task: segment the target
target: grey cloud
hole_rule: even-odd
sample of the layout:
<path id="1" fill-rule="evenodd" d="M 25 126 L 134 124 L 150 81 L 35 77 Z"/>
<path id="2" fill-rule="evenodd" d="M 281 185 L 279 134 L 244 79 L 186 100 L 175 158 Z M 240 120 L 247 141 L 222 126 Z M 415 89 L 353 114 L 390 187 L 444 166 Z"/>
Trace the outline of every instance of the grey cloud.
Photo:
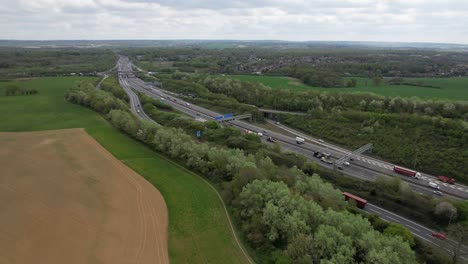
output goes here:
<path id="1" fill-rule="evenodd" d="M 115 0 L 18 0 L 14 2 L 7 0 L 0 0 L 0 28 L 4 38 L 33 39 L 154 39 L 189 38 L 218 39 L 274 39 L 297 40 L 354 40 L 447 42 L 468 43 L 467 27 L 468 23 L 468 1 L 444 0 L 293 0 L 286 1 L 274 0 L 242 0 L 226 1 L 204 0 Z"/>

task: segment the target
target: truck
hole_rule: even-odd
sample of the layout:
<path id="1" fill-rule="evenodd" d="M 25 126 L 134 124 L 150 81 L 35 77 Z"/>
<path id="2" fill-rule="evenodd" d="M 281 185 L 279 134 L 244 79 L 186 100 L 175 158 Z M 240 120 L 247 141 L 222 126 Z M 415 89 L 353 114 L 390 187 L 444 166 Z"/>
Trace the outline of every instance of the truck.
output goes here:
<path id="1" fill-rule="evenodd" d="M 300 137 L 296 137 L 295 140 L 296 138 L 296 143 L 298 144 L 302 144 L 306 141 L 304 139 Z"/>
<path id="2" fill-rule="evenodd" d="M 421 174 L 418 172 L 408 169 L 396 166 L 394 166 L 393 171 L 399 174 L 400 174 L 411 177 L 418 179 L 422 178 L 421 177 Z"/>
<path id="3" fill-rule="evenodd" d="M 354 195 L 347 192 L 343 192 L 343 194 L 345 198 L 346 201 L 353 200 L 356 202 L 357 207 L 362 209 L 366 206 L 367 202 L 368 201 L 364 199 Z"/>
<path id="4" fill-rule="evenodd" d="M 443 183 L 455 184 L 456 180 L 453 178 L 452 178 L 445 176 L 439 176 L 436 178 L 440 181 L 445 182 Z"/>

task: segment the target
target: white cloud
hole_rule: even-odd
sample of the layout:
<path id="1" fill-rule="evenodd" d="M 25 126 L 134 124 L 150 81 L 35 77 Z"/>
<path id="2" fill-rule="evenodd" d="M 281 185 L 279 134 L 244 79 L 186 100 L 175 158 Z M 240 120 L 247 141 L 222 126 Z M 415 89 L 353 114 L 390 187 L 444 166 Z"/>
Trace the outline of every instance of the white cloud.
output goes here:
<path id="1" fill-rule="evenodd" d="M 228 0 L 222 1 L 212 0 L 38 0 L 0 0 L 0 27 L 2 38 L 15 39 L 206 39 L 273 39 L 296 40 L 359 40 L 468 43 L 468 36 L 466 27 L 468 20 L 468 1 L 460 0 L 262 0 Z"/>

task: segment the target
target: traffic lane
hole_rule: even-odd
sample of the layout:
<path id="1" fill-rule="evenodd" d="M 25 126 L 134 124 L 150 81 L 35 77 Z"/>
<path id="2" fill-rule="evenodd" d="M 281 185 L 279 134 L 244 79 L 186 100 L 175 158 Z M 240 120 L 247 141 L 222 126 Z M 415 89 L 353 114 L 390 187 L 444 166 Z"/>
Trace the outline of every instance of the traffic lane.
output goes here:
<path id="1" fill-rule="evenodd" d="M 369 213 L 379 215 L 379 217 L 389 222 L 399 223 L 403 225 L 411 231 L 414 235 L 423 240 L 435 246 L 443 248 L 448 251 L 447 246 L 449 247 L 454 246 L 456 242 L 450 239 L 443 241 L 432 236 L 432 232 L 437 232 L 410 220 L 379 207 L 372 204 L 368 203 L 363 210 Z M 468 253 L 468 248 L 466 245 L 462 245 L 462 249 L 461 250 L 462 254 Z M 463 261 L 468 261 L 468 258 L 462 257 Z"/>
<path id="2" fill-rule="evenodd" d="M 432 196 L 440 196 L 432 192 L 438 190 L 429 186 L 429 182 L 433 182 L 437 183 L 440 189 L 439 190 L 444 194 L 441 196 L 447 195 L 459 199 L 468 199 L 468 192 L 455 189 L 456 186 L 445 186 L 449 184 L 444 184 L 437 180 L 427 180 L 422 177 L 419 179 L 412 177 L 396 173 L 392 170 L 382 168 L 378 166 L 371 164 L 358 160 L 350 161 L 351 165 L 352 164 L 358 165 L 369 168 L 373 170 L 382 173 L 380 174 L 392 177 L 398 177 L 404 181 L 408 182 L 414 185 L 419 185 L 428 190 L 424 193 L 428 193 Z"/>
<path id="3" fill-rule="evenodd" d="M 383 160 L 376 159 L 372 157 L 364 155 L 358 155 L 356 162 L 361 162 L 363 166 L 371 167 L 374 170 L 380 171 L 386 174 L 390 174 L 392 176 L 397 176 L 405 180 L 409 179 L 399 174 L 393 173 L 393 167 L 396 165 Z M 317 139 L 304 135 L 298 131 L 294 130 L 283 125 L 277 124 L 274 121 L 267 120 L 272 124 L 290 133 L 297 134 L 300 136 L 302 136 L 315 144 L 323 145 L 330 149 L 338 152 L 337 155 L 345 155 L 346 153 L 350 153 L 350 151 L 340 147 L 324 142 L 317 142 Z M 468 200 L 468 187 L 460 184 L 451 185 L 447 183 L 438 182 L 438 186 L 439 184 L 442 192 L 448 193 Z M 425 173 L 421 173 L 422 179 L 427 182 L 434 181 L 438 181 L 437 177 Z"/>
<path id="4" fill-rule="evenodd" d="M 142 119 L 144 119 L 155 122 L 143 111 L 140 106 L 140 102 L 138 97 L 131 89 L 127 81 L 125 80 L 119 80 L 120 85 L 122 86 L 129 97 L 130 101 L 131 111 L 137 116 Z"/>

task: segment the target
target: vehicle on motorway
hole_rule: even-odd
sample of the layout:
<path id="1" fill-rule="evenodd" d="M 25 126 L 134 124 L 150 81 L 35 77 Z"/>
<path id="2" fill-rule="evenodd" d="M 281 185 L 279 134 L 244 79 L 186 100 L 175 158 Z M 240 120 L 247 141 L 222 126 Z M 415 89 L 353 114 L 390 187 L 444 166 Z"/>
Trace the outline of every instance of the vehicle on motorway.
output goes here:
<path id="1" fill-rule="evenodd" d="M 259 137 L 263 137 L 263 133 L 259 132 L 257 134 Z"/>
<path id="2" fill-rule="evenodd" d="M 188 103 L 186 103 L 186 106 L 190 106 L 190 104 Z"/>
<path id="3" fill-rule="evenodd" d="M 333 164 L 333 161 L 332 160 L 327 158 L 324 156 L 321 158 L 321 161 L 326 163 L 329 164 Z"/>
<path id="4" fill-rule="evenodd" d="M 441 191 L 435 190 L 432 192 L 437 195 L 442 196 L 443 194 Z"/>
<path id="5" fill-rule="evenodd" d="M 324 143 L 324 140 L 322 139 L 318 139 L 319 142 Z"/>
<path id="6" fill-rule="evenodd" d="M 429 182 L 428 185 L 429 186 L 432 188 L 436 189 L 440 189 L 440 187 L 434 182 Z"/>
<path id="7" fill-rule="evenodd" d="M 273 137 L 268 137 L 267 140 L 269 142 L 273 142 L 271 143 L 276 142 L 276 139 L 272 138 Z"/>
<path id="8" fill-rule="evenodd" d="M 440 181 L 445 182 L 443 183 L 455 184 L 456 180 L 453 178 L 452 178 L 445 176 L 439 176 L 436 178 Z"/>
<path id="9" fill-rule="evenodd" d="M 419 179 L 421 178 L 421 174 L 418 172 L 404 168 L 398 166 L 394 166 L 393 171 L 399 174 L 406 175 L 404 176 L 409 176 L 414 178 Z"/>
<path id="10" fill-rule="evenodd" d="M 279 125 L 281 123 L 278 121 L 276 121 L 275 124 Z"/>
<path id="11" fill-rule="evenodd" d="M 367 202 L 368 201 L 364 199 L 354 195 L 347 192 L 343 192 L 343 194 L 345 198 L 346 201 L 353 200 L 356 202 L 357 207 L 362 209 L 366 206 Z"/>
<path id="12" fill-rule="evenodd" d="M 433 232 L 432 235 L 433 237 L 443 240 L 447 239 L 446 238 L 445 234 L 437 232 Z"/>
<path id="13" fill-rule="evenodd" d="M 347 161 L 343 163 L 344 165 L 349 166 L 350 166 L 350 163 Z"/>
<path id="14" fill-rule="evenodd" d="M 295 139 L 297 144 L 303 144 L 305 141 L 306 140 L 300 137 L 296 137 Z"/>
<path id="15" fill-rule="evenodd" d="M 140 111 L 141 110 L 137 109 L 137 113 L 140 113 Z"/>
<path id="16" fill-rule="evenodd" d="M 317 158 L 320 158 L 324 155 L 322 153 L 317 151 L 318 152 L 314 152 L 313 156 Z"/>

